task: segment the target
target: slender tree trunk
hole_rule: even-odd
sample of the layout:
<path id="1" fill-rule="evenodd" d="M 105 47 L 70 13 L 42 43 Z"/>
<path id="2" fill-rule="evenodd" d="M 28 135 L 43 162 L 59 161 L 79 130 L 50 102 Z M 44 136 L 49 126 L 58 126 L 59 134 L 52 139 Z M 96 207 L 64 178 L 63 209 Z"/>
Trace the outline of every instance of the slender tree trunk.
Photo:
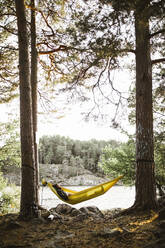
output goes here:
<path id="1" fill-rule="evenodd" d="M 35 160 L 36 179 L 36 200 L 37 200 L 36 204 L 39 205 L 39 193 L 38 195 L 39 189 L 39 170 L 38 159 L 37 134 L 37 64 L 38 56 L 36 46 L 36 17 L 34 9 L 35 5 L 35 0 L 31 0 L 31 43 L 31 80 L 32 98 L 32 103 L 33 121 L 33 134 L 34 142 Z"/>
<path id="2" fill-rule="evenodd" d="M 35 209 L 36 199 L 35 189 L 36 185 L 35 184 L 36 180 L 34 150 L 33 132 L 32 117 L 32 108 L 31 93 L 29 63 L 28 38 L 25 11 L 24 0 L 15 0 L 18 30 L 19 54 L 19 68 L 20 90 L 20 120 L 21 142 L 21 158 L 22 172 L 21 193 L 20 216 L 23 218 L 30 218 L 36 215 Z"/>
<path id="3" fill-rule="evenodd" d="M 156 208 L 156 193 L 154 171 L 155 164 L 154 163 L 154 156 L 153 133 L 153 121 L 152 98 L 152 68 L 150 54 L 149 28 L 149 21 L 145 14 L 142 12 L 135 15 L 135 22 L 136 44 L 136 165 L 136 197 L 134 207 L 144 209 L 149 209 Z"/>

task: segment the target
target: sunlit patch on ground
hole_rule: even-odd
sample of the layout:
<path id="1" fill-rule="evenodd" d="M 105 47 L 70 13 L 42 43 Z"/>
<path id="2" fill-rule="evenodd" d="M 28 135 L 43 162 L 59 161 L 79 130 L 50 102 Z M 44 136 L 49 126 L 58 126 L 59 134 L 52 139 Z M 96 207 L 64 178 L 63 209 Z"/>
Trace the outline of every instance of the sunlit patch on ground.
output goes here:
<path id="1" fill-rule="evenodd" d="M 133 222 L 131 222 L 130 225 L 135 226 L 135 227 L 131 229 L 132 232 L 136 231 L 139 227 L 149 223 L 151 223 L 158 218 L 159 214 L 158 216 L 158 213 L 152 211 L 151 213 L 151 217 L 147 218 L 149 219 L 142 220 L 138 221 L 140 220 Z"/>

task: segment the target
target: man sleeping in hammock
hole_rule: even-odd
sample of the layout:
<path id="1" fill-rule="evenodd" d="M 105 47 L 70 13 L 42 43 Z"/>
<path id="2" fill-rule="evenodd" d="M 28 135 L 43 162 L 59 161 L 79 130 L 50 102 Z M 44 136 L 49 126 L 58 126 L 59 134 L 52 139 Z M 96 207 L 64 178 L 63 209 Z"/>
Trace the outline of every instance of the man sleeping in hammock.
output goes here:
<path id="1" fill-rule="evenodd" d="M 54 184 L 52 185 L 53 187 L 61 198 L 65 200 L 68 200 L 68 196 L 67 193 L 64 192 L 58 184 Z"/>
<path id="2" fill-rule="evenodd" d="M 42 179 L 42 185 L 44 186 L 48 186 L 57 196 L 58 197 L 65 202 L 66 202 L 73 205 L 81 202 L 86 201 L 99 196 L 105 193 L 120 180 L 123 176 L 118 176 L 118 177 L 112 180 L 102 183 L 98 185 L 93 186 L 83 190 L 77 191 L 76 191 L 61 187 L 57 184 L 54 184 L 54 185 L 44 179 Z M 69 194 L 65 193 L 68 192 Z"/>

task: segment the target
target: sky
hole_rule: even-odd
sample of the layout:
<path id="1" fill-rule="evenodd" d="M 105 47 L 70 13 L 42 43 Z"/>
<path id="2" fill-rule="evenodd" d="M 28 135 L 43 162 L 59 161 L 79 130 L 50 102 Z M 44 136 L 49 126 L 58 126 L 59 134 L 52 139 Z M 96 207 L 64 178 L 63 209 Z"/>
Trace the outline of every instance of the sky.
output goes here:
<path id="1" fill-rule="evenodd" d="M 38 123 L 38 134 L 40 138 L 43 135 L 54 135 L 58 134 L 63 136 L 67 136 L 73 139 L 84 140 L 94 139 L 101 140 L 115 140 L 124 142 L 128 140 L 127 136 L 121 133 L 121 130 L 112 128 L 111 120 L 114 116 L 116 108 L 113 104 L 108 105 L 104 110 L 109 116 L 108 120 L 100 121 L 94 121 L 90 118 L 88 122 L 85 122 L 81 113 L 82 112 L 87 112 L 92 104 L 92 96 L 91 98 L 91 102 L 88 102 L 81 104 L 76 103 L 75 105 L 71 105 L 62 116 L 58 119 L 58 113 L 53 116 L 49 115 L 40 116 Z M 123 92 L 128 96 L 128 90 L 132 82 L 132 75 L 130 75 L 128 71 L 124 70 L 124 71 L 117 72 L 114 76 L 114 84 L 117 89 Z M 130 126 L 128 122 L 128 110 L 126 105 L 119 112 L 119 116 L 118 120 L 123 128 L 133 134 L 135 130 L 135 127 Z"/>
<path id="2" fill-rule="evenodd" d="M 88 122 L 84 121 L 83 117 L 80 113 L 89 109 L 91 102 L 88 103 L 71 105 L 60 117 L 57 112 L 57 114 L 50 114 L 46 113 L 43 115 L 38 115 L 38 134 L 37 132 L 38 139 L 44 135 L 57 135 L 66 136 L 72 138 L 72 139 L 85 140 L 95 139 L 100 140 L 114 140 L 126 142 L 128 139 L 127 135 L 122 134 L 120 130 L 112 128 L 111 125 L 112 124 L 110 120 L 113 118 L 115 110 L 114 106 L 112 104 L 107 106 L 104 111 L 108 113 L 109 117 L 107 121 L 102 122 L 98 121 L 94 121 L 90 119 Z M 0 118 L 0 122 L 7 122 L 12 116 L 7 114 L 13 112 L 15 117 L 19 115 L 19 103 L 18 99 L 7 105 L 2 103 L 0 106 L 1 113 Z M 122 91 L 127 92 L 132 80 L 130 75 L 124 71 L 116 74 L 115 79 L 116 82 L 115 85 L 118 89 Z M 120 117 L 118 121 L 120 122 L 121 126 L 131 133 L 134 133 L 134 127 L 130 126 L 127 120 L 127 115 L 128 115 L 126 106 L 123 110 L 121 109 Z"/>
<path id="3" fill-rule="evenodd" d="M 38 134 L 40 138 L 43 135 L 48 135 L 59 134 L 63 136 L 67 136 L 73 139 L 84 140 L 96 139 L 99 140 L 109 140 L 126 141 L 127 139 L 126 135 L 121 134 L 121 132 L 115 129 L 110 127 L 108 124 L 103 126 L 93 121 L 89 121 L 87 122 L 83 121 L 83 117 L 76 111 L 74 111 L 59 120 L 53 120 L 48 123 L 46 120 L 38 123 Z"/>

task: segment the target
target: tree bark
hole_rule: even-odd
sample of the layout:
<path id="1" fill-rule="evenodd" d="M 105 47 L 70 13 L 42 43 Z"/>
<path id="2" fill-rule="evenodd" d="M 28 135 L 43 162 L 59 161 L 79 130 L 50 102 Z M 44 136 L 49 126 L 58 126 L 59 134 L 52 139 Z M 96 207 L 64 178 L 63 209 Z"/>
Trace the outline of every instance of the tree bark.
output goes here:
<path id="1" fill-rule="evenodd" d="M 24 0 L 15 0 L 17 20 L 18 31 L 19 53 L 19 69 L 20 91 L 20 122 L 21 144 L 21 176 L 22 174 L 21 191 L 20 214 L 21 218 L 30 218 L 36 215 L 35 209 L 36 199 L 35 189 L 36 175 L 35 165 L 34 150 L 33 130 L 32 119 L 32 103 L 31 96 L 30 75 L 29 58 L 28 43 L 28 39 L 26 19 L 25 12 Z"/>
<path id="2" fill-rule="evenodd" d="M 37 64 L 38 58 L 38 56 L 36 46 L 36 17 L 34 9 L 35 7 L 35 0 L 31 0 L 31 43 L 31 81 L 32 99 L 32 104 L 33 122 L 33 135 L 34 143 L 35 161 L 36 179 L 36 203 L 38 206 L 39 202 L 39 172 L 38 157 L 37 130 L 37 108 L 38 110 L 37 101 L 37 68 L 38 62 Z"/>
<path id="3" fill-rule="evenodd" d="M 142 10 L 141 13 L 135 13 L 135 23 L 136 45 L 136 181 L 135 185 L 136 189 L 136 197 L 134 207 L 142 209 L 152 209 L 157 207 L 156 199 L 156 192 L 154 172 L 154 166 L 155 168 L 154 159 L 153 131 L 153 121 L 152 98 L 152 66 L 150 54 L 149 26 L 149 21 L 147 15 Z"/>

